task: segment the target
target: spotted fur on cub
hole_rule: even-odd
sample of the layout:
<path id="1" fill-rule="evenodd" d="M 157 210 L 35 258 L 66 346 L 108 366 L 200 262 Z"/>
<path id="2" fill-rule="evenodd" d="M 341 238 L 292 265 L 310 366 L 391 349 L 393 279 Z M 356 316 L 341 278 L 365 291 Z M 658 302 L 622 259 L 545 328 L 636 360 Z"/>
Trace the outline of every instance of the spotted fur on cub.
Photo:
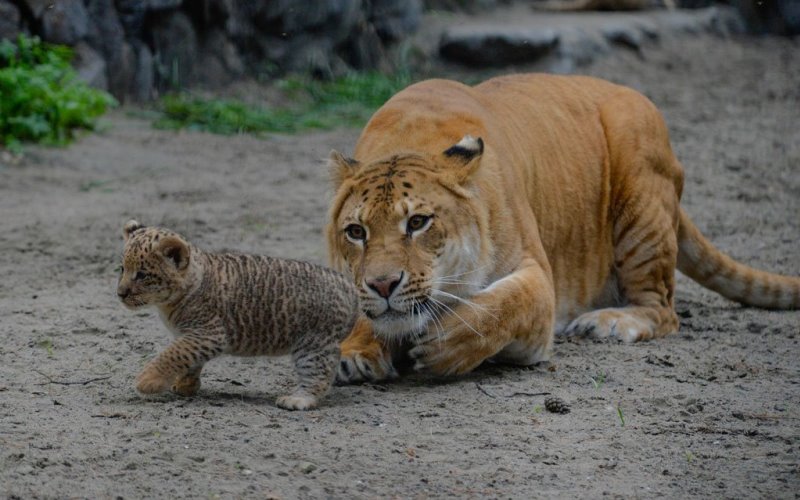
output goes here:
<path id="1" fill-rule="evenodd" d="M 205 252 L 190 244 L 181 236 L 166 229 L 144 226 L 133 220 L 124 225 L 123 267 L 116 294 L 131 309 L 147 306 L 156 306 L 162 319 L 175 337 L 172 344 L 147 365 L 137 379 L 137 390 L 145 395 L 170 390 L 181 395 L 194 395 L 199 388 L 201 370 L 207 361 L 222 354 L 245 356 L 291 354 L 298 382 L 292 393 L 278 398 L 277 403 L 282 408 L 300 410 L 313 408 L 328 391 L 334 376 L 340 353 L 338 344 L 352 328 L 358 314 L 357 294 L 351 282 L 332 270 L 304 262 L 254 255 Z"/>

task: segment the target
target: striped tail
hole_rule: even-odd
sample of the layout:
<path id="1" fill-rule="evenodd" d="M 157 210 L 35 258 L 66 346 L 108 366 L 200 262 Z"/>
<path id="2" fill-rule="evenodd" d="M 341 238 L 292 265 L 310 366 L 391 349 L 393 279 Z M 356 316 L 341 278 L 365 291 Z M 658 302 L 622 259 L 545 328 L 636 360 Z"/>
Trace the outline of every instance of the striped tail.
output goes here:
<path id="1" fill-rule="evenodd" d="M 702 234 L 681 208 L 678 236 L 679 251 L 677 267 L 683 273 L 703 286 L 716 292 L 729 299 L 751 306 L 772 309 L 800 309 L 800 277 L 790 277 L 758 270 L 737 262 L 714 247 Z"/>

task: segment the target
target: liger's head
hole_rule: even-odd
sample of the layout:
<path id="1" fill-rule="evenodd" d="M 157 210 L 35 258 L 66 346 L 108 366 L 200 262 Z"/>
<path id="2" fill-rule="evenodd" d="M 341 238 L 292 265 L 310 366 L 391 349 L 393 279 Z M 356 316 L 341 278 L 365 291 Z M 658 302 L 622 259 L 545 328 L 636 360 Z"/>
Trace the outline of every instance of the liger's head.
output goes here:
<path id="1" fill-rule="evenodd" d="M 336 193 L 329 215 L 327 234 L 331 264 L 339 270 L 350 274 L 359 290 L 364 315 L 371 320 L 376 333 L 385 338 L 396 339 L 421 332 L 439 311 L 445 310 L 454 298 L 472 294 L 482 286 L 485 276 L 481 271 L 480 261 L 488 253 L 482 235 L 488 224 L 485 213 L 474 202 L 476 186 L 473 181 L 481 163 L 484 147 L 482 140 L 467 136 L 439 155 L 425 155 L 412 152 L 398 154 L 365 164 L 333 152 L 331 157 Z"/>

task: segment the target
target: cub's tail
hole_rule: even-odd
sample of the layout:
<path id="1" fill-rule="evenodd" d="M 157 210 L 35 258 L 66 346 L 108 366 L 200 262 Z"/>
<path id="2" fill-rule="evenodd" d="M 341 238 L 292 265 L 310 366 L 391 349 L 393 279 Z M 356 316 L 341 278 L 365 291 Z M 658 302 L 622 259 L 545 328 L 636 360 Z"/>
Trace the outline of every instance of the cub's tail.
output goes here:
<path id="1" fill-rule="evenodd" d="M 800 309 L 800 277 L 785 276 L 758 270 L 737 262 L 714 247 L 702 234 L 681 208 L 678 236 L 679 253 L 677 266 L 679 270 L 700 284 L 730 299 L 746 305 L 772 309 Z"/>

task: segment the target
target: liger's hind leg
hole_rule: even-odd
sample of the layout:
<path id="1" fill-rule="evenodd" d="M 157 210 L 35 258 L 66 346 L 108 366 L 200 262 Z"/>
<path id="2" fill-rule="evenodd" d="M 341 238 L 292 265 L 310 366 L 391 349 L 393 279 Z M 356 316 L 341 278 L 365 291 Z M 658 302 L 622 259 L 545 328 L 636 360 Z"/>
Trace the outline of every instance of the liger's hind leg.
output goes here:
<path id="1" fill-rule="evenodd" d="M 678 318 L 674 311 L 674 274 L 677 256 L 677 244 L 675 226 L 675 213 L 657 199 L 648 201 L 646 196 L 642 196 L 630 204 L 614 224 L 614 242 L 615 271 L 620 288 L 621 306 L 596 310 L 581 315 L 567 327 L 566 334 L 584 334 L 596 337 L 615 337 L 628 342 L 660 337 L 678 331 Z"/>

